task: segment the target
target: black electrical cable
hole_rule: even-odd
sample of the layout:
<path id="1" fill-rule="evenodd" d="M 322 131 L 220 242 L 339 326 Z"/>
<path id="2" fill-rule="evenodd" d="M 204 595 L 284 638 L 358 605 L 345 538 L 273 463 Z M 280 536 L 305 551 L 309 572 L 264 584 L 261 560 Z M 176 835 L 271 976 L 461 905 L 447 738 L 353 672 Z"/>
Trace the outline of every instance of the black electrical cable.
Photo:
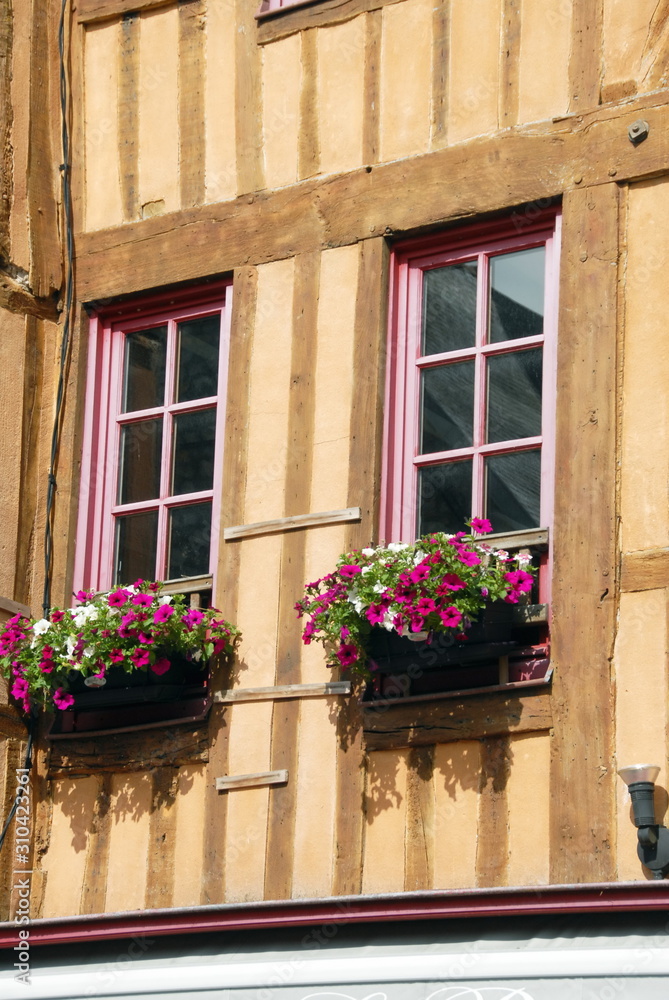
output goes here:
<path id="1" fill-rule="evenodd" d="M 29 723 L 28 738 L 25 761 L 23 771 L 28 773 L 32 767 L 32 752 L 34 733 L 36 727 L 37 721 L 35 716 L 31 715 Z M 11 823 L 22 800 L 24 794 L 22 790 L 17 794 L 4 826 L 0 835 L 0 850 L 1 850 Z"/>
<path id="2" fill-rule="evenodd" d="M 57 463 L 62 423 L 66 372 L 69 358 L 71 317 L 74 288 L 74 244 L 70 174 L 70 153 L 68 119 L 68 88 L 65 46 L 65 19 L 68 0 L 62 0 L 58 36 L 62 158 L 61 169 L 66 263 L 65 278 L 64 321 L 60 355 L 60 365 L 51 446 L 46 505 L 46 518 L 44 548 L 44 571 L 43 612 L 45 619 L 49 616 L 51 601 L 51 588 L 53 553 L 53 522 L 55 497 L 57 485 L 55 472 Z"/>

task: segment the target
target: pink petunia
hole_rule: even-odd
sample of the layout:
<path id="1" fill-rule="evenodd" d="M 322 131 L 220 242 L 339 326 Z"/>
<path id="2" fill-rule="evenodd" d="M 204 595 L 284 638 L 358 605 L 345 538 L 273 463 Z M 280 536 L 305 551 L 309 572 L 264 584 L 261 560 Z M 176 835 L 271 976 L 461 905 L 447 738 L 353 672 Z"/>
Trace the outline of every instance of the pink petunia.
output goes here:
<path id="1" fill-rule="evenodd" d="M 124 589 L 118 589 L 108 595 L 108 606 L 117 607 L 122 605 L 129 599 L 131 595 L 129 591 Z"/>
<path id="2" fill-rule="evenodd" d="M 18 700 L 23 699 L 28 695 L 29 683 L 25 677 L 16 677 L 11 689 L 11 696 Z"/>
<path id="3" fill-rule="evenodd" d="M 466 588 L 466 584 L 457 574 L 449 573 L 442 578 L 441 582 L 436 589 L 437 594 L 440 596 L 445 596 L 448 592 L 460 590 Z"/>
<path id="4" fill-rule="evenodd" d="M 74 704 L 74 697 L 62 688 L 58 688 L 53 695 L 53 700 L 56 707 L 61 710 L 65 710 Z"/>
<path id="5" fill-rule="evenodd" d="M 161 675 L 165 673 L 170 669 L 171 663 L 169 659 L 163 657 L 159 659 L 154 663 L 149 666 L 152 672 L 158 675 Z"/>
<path id="6" fill-rule="evenodd" d="M 199 624 L 204 620 L 204 616 L 202 612 L 195 608 L 191 608 L 181 619 L 190 631 L 195 625 Z"/>
<path id="7" fill-rule="evenodd" d="M 316 627 L 312 621 L 309 621 L 305 626 L 303 631 L 302 638 L 303 643 L 306 645 L 311 644 L 312 638 L 316 631 Z"/>
<path id="8" fill-rule="evenodd" d="M 136 606 L 148 607 L 152 604 L 154 599 L 152 595 L 143 593 L 139 593 L 132 597 L 131 603 Z"/>
<path id="9" fill-rule="evenodd" d="M 139 634 L 139 641 L 146 645 L 152 644 L 154 641 L 154 637 L 148 634 L 141 632 Z"/>
<path id="10" fill-rule="evenodd" d="M 347 564 L 349 565 L 344 565 L 339 568 L 340 575 L 346 579 L 350 579 L 354 578 L 357 574 L 361 573 L 361 567 L 357 565 L 353 564 Z"/>
<path id="11" fill-rule="evenodd" d="M 481 534 L 486 534 L 492 532 L 492 526 L 490 520 L 483 518 L 474 517 L 471 521 L 471 527 L 474 532 Z"/>
<path id="12" fill-rule="evenodd" d="M 533 578 L 530 574 L 522 570 L 517 570 L 504 573 L 504 579 L 511 584 L 512 588 L 520 592 L 529 592 L 532 588 Z"/>
<path id="13" fill-rule="evenodd" d="M 465 548 L 460 550 L 457 554 L 458 560 L 465 565 L 470 566 L 474 566 L 480 564 L 481 560 L 474 552 Z"/>
<path id="14" fill-rule="evenodd" d="M 424 597 L 419 600 L 415 606 L 415 610 L 425 617 L 428 614 L 437 610 L 436 605 L 433 599 L 426 597 Z"/>
<path id="15" fill-rule="evenodd" d="M 440 617 L 443 625 L 447 627 L 458 627 L 462 621 L 462 614 L 460 610 L 454 606 L 449 606 L 439 612 Z"/>
<path id="16" fill-rule="evenodd" d="M 153 617 L 154 623 L 162 623 L 168 620 L 174 613 L 174 608 L 168 604 L 164 604 L 157 609 Z"/>
<path id="17" fill-rule="evenodd" d="M 427 560 L 425 560 L 414 568 L 410 575 L 410 580 L 415 584 L 422 582 L 430 576 L 430 568 Z"/>
<path id="18" fill-rule="evenodd" d="M 378 624 L 384 621 L 386 611 L 386 607 L 382 604 L 372 604 L 365 612 L 368 621 L 372 624 Z"/>
<path id="19" fill-rule="evenodd" d="M 130 654 L 130 658 L 136 667 L 140 669 L 146 666 L 149 662 L 150 657 L 148 651 L 140 649 L 135 649 Z"/>
<path id="20" fill-rule="evenodd" d="M 357 661 L 358 657 L 358 653 L 356 647 L 351 644 L 342 644 L 336 654 L 337 657 L 341 665 L 345 667 L 350 665 Z"/>
<path id="21" fill-rule="evenodd" d="M 64 617 L 64 612 L 57 610 L 51 613 L 50 618 L 53 623 L 58 623 L 62 621 Z"/>

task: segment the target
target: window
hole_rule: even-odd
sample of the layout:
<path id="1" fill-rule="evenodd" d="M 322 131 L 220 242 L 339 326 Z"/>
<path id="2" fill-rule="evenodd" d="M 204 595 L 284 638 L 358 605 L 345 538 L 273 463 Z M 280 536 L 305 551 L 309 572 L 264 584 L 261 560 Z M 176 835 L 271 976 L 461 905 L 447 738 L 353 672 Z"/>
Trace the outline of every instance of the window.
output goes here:
<path id="1" fill-rule="evenodd" d="M 433 530 L 459 530 L 468 516 L 488 517 L 498 533 L 549 526 L 552 508 L 557 273 L 556 218 L 549 229 L 544 225 L 518 235 L 503 231 L 483 239 L 486 232 L 397 250 L 395 254 L 391 347 L 387 386 L 387 410 L 382 537 L 406 541 Z"/>
<path id="2" fill-rule="evenodd" d="M 284 9 L 297 6 L 303 6 L 313 2 L 313 0 L 261 0 L 260 6 L 256 14 L 256 18 L 262 18 L 278 12 Z"/>
<path id="3" fill-rule="evenodd" d="M 229 332 L 230 286 L 209 286 L 200 296 L 178 293 L 144 304 L 111 308 L 91 319 L 80 515 L 75 566 L 76 587 L 102 590 L 140 578 L 168 580 L 209 577 L 213 573 L 221 486 L 224 408 Z"/>
<path id="4" fill-rule="evenodd" d="M 557 289 L 559 217 L 554 212 L 516 229 L 508 222 L 468 228 L 443 237 L 397 246 L 393 254 L 380 537 L 388 541 L 410 541 L 432 531 L 458 532 L 471 515 L 491 520 L 500 547 L 530 551 L 539 567 L 538 584 L 530 607 L 503 610 L 502 632 L 489 621 L 478 638 L 473 630 L 467 643 L 452 645 L 441 654 L 434 644 L 421 652 L 423 663 L 416 665 L 417 654 L 405 653 L 413 669 L 405 677 L 389 653 L 386 677 L 381 660 L 373 697 L 428 696 L 433 693 L 547 680 L 547 623 L 550 586 L 549 532 L 553 507 Z"/>

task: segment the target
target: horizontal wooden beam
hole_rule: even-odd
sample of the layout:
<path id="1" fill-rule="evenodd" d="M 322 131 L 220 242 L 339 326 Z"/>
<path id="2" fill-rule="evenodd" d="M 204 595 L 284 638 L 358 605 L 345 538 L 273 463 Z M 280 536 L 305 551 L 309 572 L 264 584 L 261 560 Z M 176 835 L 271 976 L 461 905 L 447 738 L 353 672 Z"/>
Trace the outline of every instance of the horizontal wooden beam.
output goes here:
<path id="1" fill-rule="evenodd" d="M 258 33 L 257 37 L 260 44 L 274 41 L 299 31 L 324 25 L 330 25 L 343 22 L 366 12 L 376 10 L 389 3 L 396 3 L 400 0 L 319 0 L 319 1 L 292 8 L 283 8 L 276 12 L 259 17 Z"/>
<path id="2" fill-rule="evenodd" d="M 211 589 L 213 586 L 213 575 L 202 576 L 189 578 L 184 578 L 176 580 L 163 582 L 161 588 L 161 592 L 166 595 L 187 594 Z"/>
<path id="3" fill-rule="evenodd" d="M 222 703 L 245 702 L 341 695 L 349 695 L 351 691 L 351 681 L 336 681 L 331 682 L 300 684 L 289 684 L 285 685 L 228 690 L 216 692 L 213 697 L 214 702 Z"/>
<path id="4" fill-rule="evenodd" d="M 621 572 L 621 588 L 624 592 L 643 591 L 664 588 L 669 588 L 669 548 L 656 548 L 647 550 L 635 551 L 623 554 Z"/>
<path id="5" fill-rule="evenodd" d="M 364 740 L 367 750 L 380 750 L 431 745 L 468 739 L 480 739 L 493 736 L 551 729 L 553 722 L 550 694 L 544 692 L 539 694 L 518 688 L 485 694 L 471 694 L 466 697 L 452 698 L 436 695 L 423 702 L 414 698 L 409 705 L 398 701 L 391 705 L 370 703 L 364 706 L 363 728 Z"/>
<path id="6" fill-rule="evenodd" d="M 371 237 L 400 235 L 523 205 L 511 218 L 519 234 L 549 199 L 558 198 L 567 190 L 669 173 L 669 90 L 599 108 L 591 113 L 510 129 L 421 155 L 337 175 L 312 179 L 280 189 L 249 194 L 234 200 L 175 212 L 110 229 L 81 234 L 77 238 L 77 281 L 80 300 L 89 302 L 231 271 L 235 267 L 291 257 L 297 253 L 348 245 Z M 650 136 L 635 148 L 628 139 L 627 127 L 639 116 L 650 122 Z"/>
<path id="7" fill-rule="evenodd" d="M 25 605 L 4 597 L 0 597 L 0 613 L 4 612 L 12 616 L 19 614 L 21 614 L 27 617 L 31 617 L 31 609 Z"/>
<path id="8" fill-rule="evenodd" d="M 257 787 L 281 784 L 286 784 L 288 781 L 288 770 L 283 769 L 274 771 L 253 773 L 236 776 L 226 776 L 215 778 L 216 788 L 217 791 L 226 791 L 235 789 Z"/>
<path id="9" fill-rule="evenodd" d="M 549 528 L 538 528 L 540 529 L 522 530 L 513 532 L 490 534 L 478 540 L 492 545 L 496 548 L 509 549 L 517 550 L 515 549 L 530 547 L 544 547 L 548 545 L 549 537 Z"/>
<path id="10" fill-rule="evenodd" d="M 224 529 L 224 537 L 226 541 L 230 541 L 294 530 L 350 522 L 361 521 L 361 510 L 358 506 L 349 508 L 311 514 L 296 515 L 243 525 L 233 526 Z"/>
<path id="11" fill-rule="evenodd" d="M 174 0 L 76 0 L 75 11 L 78 22 L 83 23 L 89 23 L 138 12 L 143 10 L 160 8 L 173 4 Z"/>

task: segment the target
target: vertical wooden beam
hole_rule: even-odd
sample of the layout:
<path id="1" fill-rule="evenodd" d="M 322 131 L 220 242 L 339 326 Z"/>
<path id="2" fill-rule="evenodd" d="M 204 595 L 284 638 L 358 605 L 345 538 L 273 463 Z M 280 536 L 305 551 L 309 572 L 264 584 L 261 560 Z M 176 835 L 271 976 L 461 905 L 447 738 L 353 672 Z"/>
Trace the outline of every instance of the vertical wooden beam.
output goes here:
<path id="1" fill-rule="evenodd" d="M 205 55 L 205 0 L 190 0 L 179 4 L 179 169 L 181 208 L 189 208 L 203 203 L 205 195 L 205 120 L 204 99 L 206 66 Z"/>
<path id="2" fill-rule="evenodd" d="M 434 840 L 435 818 L 435 793 L 432 781 L 434 766 L 435 747 L 421 747 L 410 750 L 408 758 L 407 779 L 407 809 L 405 857 L 405 876 L 404 891 L 425 890 L 434 888 Z"/>
<path id="3" fill-rule="evenodd" d="M 364 97 L 363 112 L 362 163 L 367 164 L 378 163 L 379 155 L 380 67 L 382 20 L 382 9 L 367 12 L 365 27 Z"/>
<path id="4" fill-rule="evenodd" d="M 173 901 L 175 844 L 176 836 L 176 793 L 179 769 L 171 767 L 161 767 L 154 771 L 149 840 L 150 876 L 147 880 L 146 895 L 146 905 L 147 909 L 171 907 Z"/>
<path id="5" fill-rule="evenodd" d="M 90 830 L 82 895 L 81 914 L 103 913 L 105 909 L 110 837 L 113 817 L 110 807 L 112 784 L 112 773 L 104 773 L 100 780 L 100 786 Z"/>
<path id="6" fill-rule="evenodd" d="M 508 807 L 506 787 L 510 769 L 510 737 L 504 736 L 482 741 L 480 792 L 476 862 L 477 885 L 484 887 L 505 885 L 507 880 L 508 852 Z"/>
<path id="7" fill-rule="evenodd" d="M 383 237 L 361 242 L 356 297 L 353 388 L 350 428 L 350 455 L 348 477 L 348 501 L 355 497 L 355 505 L 361 506 L 363 515 L 360 523 L 349 527 L 346 537 L 346 549 L 360 548 L 372 540 L 378 523 L 378 505 L 386 340 L 388 249 Z M 337 720 L 337 783 L 336 787 L 334 895 L 358 894 L 362 887 L 364 824 L 363 805 L 365 777 L 361 711 L 357 698 L 352 697 L 339 706 Z"/>
<path id="8" fill-rule="evenodd" d="M 500 63 L 499 118 L 500 127 L 508 127 L 518 123 L 519 103 L 521 14 L 521 0 L 503 0 Z"/>
<path id="9" fill-rule="evenodd" d="M 447 144 L 447 133 L 449 108 L 450 34 L 451 0 L 436 0 L 433 13 L 433 54 L 431 148 L 441 148 Z"/>
<path id="10" fill-rule="evenodd" d="M 315 401 L 314 371 L 316 366 L 318 293 L 320 269 L 320 252 L 299 255 L 295 262 L 291 359 L 291 401 L 288 431 L 288 456 L 286 468 L 285 514 L 289 515 L 308 509 L 311 486 Z M 290 779 L 286 785 L 271 788 L 269 794 L 268 835 L 265 874 L 265 897 L 269 899 L 288 898 L 291 893 L 292 883 L 298 759 L 297 755 L 300 703 L 296 701 L 276 701 L 272 715 L 271 771 L 288 769 Z M 294 612 L 294 596 L 304 585 L 306 537 L 304 532 L 286 533 L 282 543 L 281 584 L 277 646 L 276 684 L 300 683 L 301 629 Z"/>
<path id="11" fill-rule="evenodd" d="M 569 110 L 573 112 L 583 111 L 597 106 L 600 102 L 600 96 L 603 50 L 603 0 L 582 0 L 572 6 L 572 42 L 569 66 L 570 98 Z"/>
<path id="12" fill-rule="evenodd" d="M 256 41 L 257 25 L 254 15 L 256 9 L 246 0 L 235 0 L 236 21 L 237 29 L 236 37 L 235 104 L 237 173 L 238 195 L 259 190 L 264 186 L 262 163 L 262 116 L 260 48 Z"/>
<path id="13" fill-rule="evenodd" d="M 318 122 L 317 39 L 316 28 L 302 32 L 302 87 L 300 97 L 300 121 L 298 137 L 298 179 L 302 180 L 318 173 L 320 169 L 319 126 Z"/>
<path id="14" fill-rule="evenodd" d="M 13 26 L 12 0 L 1 0 L 0 5 L 0 256 L 6 260 L 10 259 L 10 241 L 9 224 L 13 190 L 13 160 L 11 140 L 13 113 L 11 97 Z"/>
<path id="15" fill-rule="evenodd" d="M 33 0 L 32 13 L 32 39 L 29 92 L 30 115 L 29 119 L 28 188 L 28 211 L 30 231 L 30 284 L 35 296 L 47 296 L 61 286 L 62 274 L 58 211 L 56 195 L 57 161 L 51 142 L 51 97 L 50 88 L 57 83 L 50 80 L 50 72 L 53 40 L 49 32 L 49 6 L 38 0 Z"/>
<path id="16" fill-rule="evenodd" d="M 124 15 L 121 24 L 119 59 L 119 101 L 118 106 L 121 197 L 124 221 L 134 221 L 140 216 L 139 180 L 139 59 L 140 16 L 136 12 Z"/>
<path id="17" fill-rule="evenodd" d="M 617 280 L 619 193 L 616 184 L 566 194 L 564 201 L 557 388 L 556 469 L 568 470 L 555 494 L 554 564 L 551 659 L 555 666 L 553 701 L 555 729 L 551 767 L 551 882 L 607 881 L 615 877 L 611 845 L 614 811 L 614 780 L 612 736 L 613 691 L 610 671 L 616 620 L 616 464 Z"/>
<path id="18" fill-rule="evenodd" d="M 231 327 L 223 484 L 244 483 L 246 478 L 248 445 L 250 371 L 257 298 L 257 268 L 245 267 L 234 271 Z M 212 708 L 209 721 L 210 752 L 205 795 L 204 843 L 201 900 L 203 904 L 223 901 L 225 892 L 225 844 L 227 821 L 228 796 L 217 793 L 214 780 L 216 776 L 228 773 L 230 707 L 216 704 Z M 225 488 L 224 493 L 229 505 L 221 510 L 218 561 L 219 570 L 214 604 L 224 610 L 227 617 L 235 622 L 237 615 L 241 550 L 239 545 L 225 545 L 221 526 L 243 520 L 244 490 Z M 212 688 L 228 688 L 230 684 L 221 667 L 214 667 L 212 678 Z"/>

